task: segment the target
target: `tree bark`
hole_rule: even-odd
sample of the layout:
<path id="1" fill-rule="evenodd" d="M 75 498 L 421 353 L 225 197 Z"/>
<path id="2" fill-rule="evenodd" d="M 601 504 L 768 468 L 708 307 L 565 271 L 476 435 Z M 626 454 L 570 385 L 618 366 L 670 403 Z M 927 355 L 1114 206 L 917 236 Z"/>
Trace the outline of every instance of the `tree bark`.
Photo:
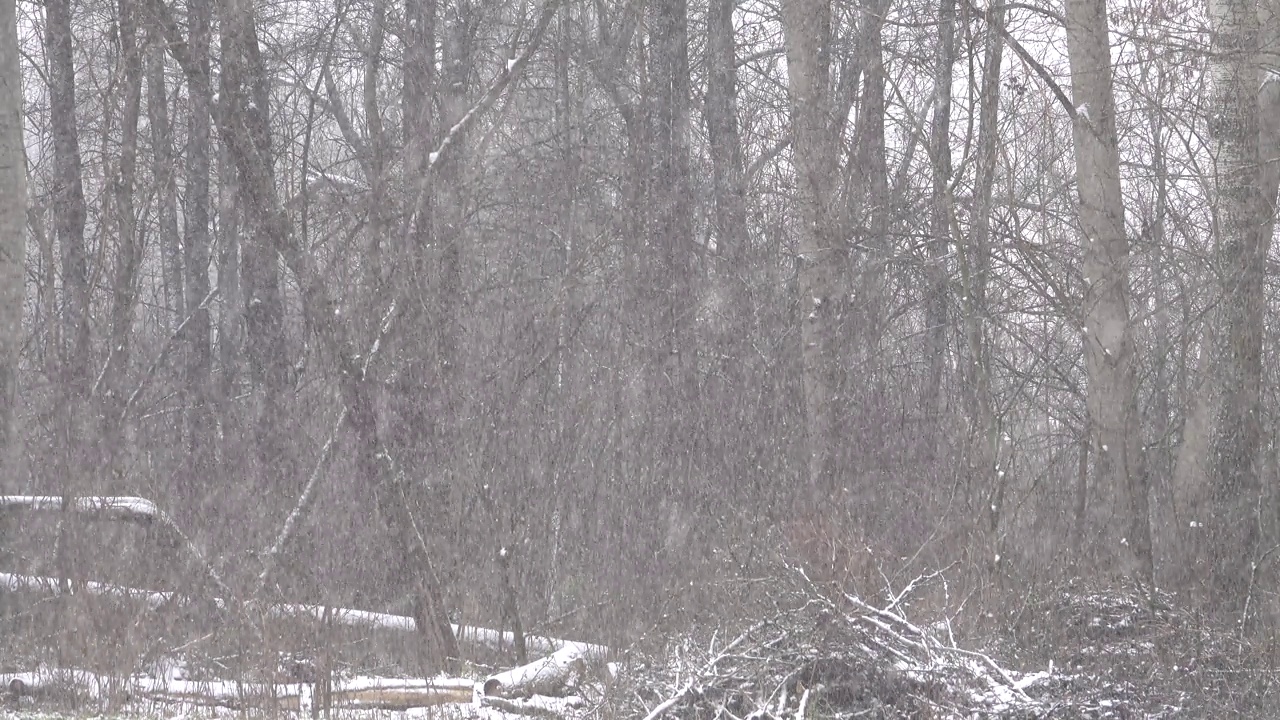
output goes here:
<path id="1" fill-rule="evenodd" d="M 942 414 L 945 402 L 941 391 L 947 356 L 948 328 L 948 278 L 946 260 L 951 239 L 951 194 L 949 188 L 952 172 L 951 149 L 951 100 L 953 80 L 952 69 L 956 59 L 955 34 L 955 0 L 940 0 L 938 12 L 939 33 L 934 82 L 934 110 L 931 128 L 930 150 L 933 179 L 930 214 L 930 238 L 927 256 L 925 309 L 927 378 L 924 396 L 928 406 L 926 410 Z"/>
<path id="2" fill-rule="evenodd" d="M 244 203 L 245 241 L 240 244 L 245 326 L 246 356 L 251 377 L 260 392 L 255 421 L 255 464 L 263 491 L 293 495 L 297 489 L 288 483 L 298 477 L 282 427 L 283 403 L 291 374 L 291 364 L 286 354 L 283 307 L 278 264 L 266 197 L 255 194 L 240 194 Z M 251 172 L 266 173 L 262 179 L 274 188 L 275 174 L 269 127 L 269 96 L 266 72 L 259 47 L 255 6 L 250 0 L 223 0 L 220 6 L 224 53 L 221 68 L 222 99 L 220 111 L 242 122 L 257 159 Z M 248 180 L 241 169 L 238 180 L 246 189 L 259 180 Z M 233 145 L 233 152 L 239 154 L 245 151 Z"/>
<path id="3" fill-rule="evenodd" d="M 1096 491 L 1091 495 L 1106 514 L 1103 533 L 1096 535 L 1098 562 L 1145 581 L 1153 579 L 1148 498 L 1148 477 L 1138 412 L 1135 347 L 1130 316 L 1129 245 L 1125 227 L 1110 59 L 1109 28 L 1104 0 L 1069 0 L 1066 7 L 1068 51 L 1071 69 L 1073 102 L 1077 109 L 1073 130 L 1077 169 L 1077 189 L 1083 244 L 1085 287 L 1083 311 L 1085 364 L 1088 378 L 1087 399 Z"/>
<path id="4" fill-rule="evenodd" d="M 1211 592 L 1232 610 L 1244 607 L 1260 542 L 1255 508 L 1262 488 L 1257 463 L 1261 447 L 1262 337 L 1265 325 L 1264 267 L 1271 238 L 1261 235 L 1263 226 L 1259 142 L 1259 21 L 1257 4 L 1248 0 L 1208 0 L 1212 54 L 1208 69 L 1211 88 L 1208 128 L 1215 157 L 1215 267 L 1223 289 L 1216 326 L 1216 389 L 1209 466 L 1214 508 L 1210 522 Z"/>
<path id="5" fill-rule="evenodd" d="M 837 481 L 834 465 L 836 388 L 836 279 L 843 261 L 831 229 L 829 199 L 836 168 L 835 144 L 831 135 L 828 89 L 830 68 L 831 10 L 827 0 L 783 0 L 782 17 L 787 60 L 793 141 L 793 161 L 796 169 L 797 203 L 800 219 L 798 234 L 799 289 L 801 297 L 801 351 L 806 438 L 808 500 L 815 508 L 834 495 Z"/>
<path id="6" fill-rule="evenodd" d="M 55 236 L 62 252 L 64 298 L 62 361 L 68 393 L 87 393 L 90 379 L 90 347 L 88 259 L 85 244 L 85 227 L 87 212 L 83 187 L 81 157 L 78 131 L 70 0 L 53 0 L 46 5 L 46 42 L 49 64 L 50 118 L 54 150 L 54 166 L 51 184 Z"/>
<path id="7" fill-rule="evenodd" d="M 5 0 L 0 3 L 0 472 L 11 472 L 17 439 L 13 425 L 15 382 L 19 353 L 22 346 L 22 313 L 24 293 L 27 196 L 23 125 L 23 101 L 16 16 L 16 2 Z"/>
<path id="8" fill-rule="evenodd" d="M 121 423 L 112 421 L 120 417 L 129 393 L 124 384 L 129 363 L 134 312 L 136 307 L 137 280 L 142 254 L 134 203 L 137 172 L 139 126 L 143 75 L 141 51 L 138 40 L 138 7 L 135 0 L 119 0 L 117 6 L 120 49 L 119 76 L 123 78 L 123 94 L 120 121 L 120 153 L 117 167 L 110 182 L 114 185 L 112 223 L 116 237 L 116 265 L 112 285 L 111 324 L 107 360 L 99 381 L 103 387 L 100 409 L 101 437 L 107 465 L 115 482 L 123 481 L 124 469 L 120 463 L 125 434 Z"/>
<path id="9" fill-rule="evenodd" d="M 971 506 L 986 519 L 985 526 L 989 537 L 997 537 L 1005 481 L 998 468 L 999 431 L 992 392 L 991 351 L 986 331 L 989 314 L 987 295 L 991 264 L 990 221 L 993 206 L 992 199 L 1000 139 L 998 129 L 1002 61 L 1004 41 L 998 29 L 1003 27 L 1004 18 L 1002 9 L 990 9 L 986 18 L 988 29 L 980 96 L 973 204 L 970 211 L 972 219 L 968 241 L 959 253 L 964 293 L 964 332 L 967 355 L 963 373 L 967 390 L 965 397 L 970 427 Z"/>
<path id="10" fill-rule="evenodd" d="M 212 10 L 211 0 L 188 0 L 189 51 L 200 72 L 188 76 L 188 109 L 183 214 L 183 239 L 181 251 L 185 297 L 182 304 L 195 314 L 185 333 L 184 389 L 191 408 L 188 414 L 189 475 L 181 480 L 177 491 L 183 507 L 189 507 L 198 495 L 195 478 L 206 477 L 213 469 L 214 422 L 210 405 L 212 355 L 210 310 L 200 305 L 209 292 L 210 222 L 211 125 L 213 108 L 210 65 Z M 222 172 L 222 186 L 233 182 L 232 173 Z M 220 217 L 220 229 L 235 228 L 225 217 Z M 223 292 L 222 303 L 234 302 L 236 296 Z M 219 272 L 220 286 L 228 280 Z M 227 341 L 220 333 L 220 344 Z"/>
<path id="11" fill-rule="evenodd" d="M 747 220 L 745 171 L 738 119 L 737 74 L 733 17 L 737 0 L 711 0 L 707 18 L 707 62 L 708 74 L 705 113 L 712 165 L 715 212 L 715 231 L 716 253 L 725 257 L 739 259 L 744 256 L 749 238 Z M 741 285 L 741 281 L 734 280 L 734 286 Z M 738 269 L 738 263 L 730 261 Z"/>
<path id="12" fill-rule="evenodd" d="M 690 110 L 688 15 L 687 0 L 651 0 L 645 5 L 649 15 L 648 62 L 648 153 L 645 245 L 637 260 L 644 303 L 638 310 L 647 318 L 648 337 L 643 340 L 653 350 L 648 363 L 650 437 L 668 464 L 657 475 L 667 479 L 656 488 L 663 497 L 691 504 L 693 487 L 684 479 L 691 478 L 697 440 L 697 351 L 692 322 L 696 303 L 693 291 L 694 254 L 688 137 Z"/>
<path id="13" fill-rule="evenodd" d="M 149 31 L 150 46 L 146 58 L 147 107 L 152 146 L 151 170 L 155 181 L 157 198 L 157 232 L 161 259 L 165 310 L 170 314 L 168 329 L 174 330 L 186 318 L 182 254 L 184 244 L 178 228 L 178 195 L 174 169 L 175 157 L 172 124 L 168 106 L 168 90 L 165 78 L 165 57 L 159 32 L 153 29 Z"/>

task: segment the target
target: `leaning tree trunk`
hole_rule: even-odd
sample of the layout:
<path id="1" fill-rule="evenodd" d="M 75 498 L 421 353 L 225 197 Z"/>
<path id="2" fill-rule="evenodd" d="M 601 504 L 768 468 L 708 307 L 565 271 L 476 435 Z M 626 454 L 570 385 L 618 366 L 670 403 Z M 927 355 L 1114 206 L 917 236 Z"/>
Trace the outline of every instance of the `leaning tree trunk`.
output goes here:
<path id="1" fill-rule="evenodd" d="M 1068 50 L 1076 115 L 1073 127 L 1081 230 L 1083 234 L 1085 289 L 1083 302 L 1084 350 L 1088 380 L 1086 399 L 1093 458 L 1096 507 L 1107 514 L 1095 548 L 1098 561 L 1110 566 L 1112 557 L 1120 559 L 1114 569 L 1149 582 L 1152 576 L 1152 566 L 1146 462 L 1138 416 L 1135 346 L 1130 318 L 1129 249 L 1125 228 L 1107 16 L 1105 0 L 1069 0 L 1066 7 Z"/>

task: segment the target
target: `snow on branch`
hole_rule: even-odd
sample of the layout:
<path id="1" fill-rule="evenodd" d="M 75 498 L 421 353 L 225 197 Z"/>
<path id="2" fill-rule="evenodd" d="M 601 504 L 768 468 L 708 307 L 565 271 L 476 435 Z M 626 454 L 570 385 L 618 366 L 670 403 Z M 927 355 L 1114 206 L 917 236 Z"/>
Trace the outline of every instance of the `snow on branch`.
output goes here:
<path id="1" fill-rule="evenodd" d="M 73 503 L 70 509 L 74 513 L 86 515 L 96 519 L 128 522 L 148 526 L 158 522 L 161 526 L 170 526 L 174 524 L 152 501 L 139 497 L 109 497 L 87 496 L 73 498 Z M 55 496 L 0 496 L 0 512 L 43 511 L 59 512 L 63 510 L 63 498 Z"/>

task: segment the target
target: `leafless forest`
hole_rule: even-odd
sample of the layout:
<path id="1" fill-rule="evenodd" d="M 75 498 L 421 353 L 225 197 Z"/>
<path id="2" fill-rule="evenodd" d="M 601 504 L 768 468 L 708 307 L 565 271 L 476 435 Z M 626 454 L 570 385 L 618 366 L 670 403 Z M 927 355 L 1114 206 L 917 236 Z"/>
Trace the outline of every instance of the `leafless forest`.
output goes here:
<path id="1" fill-rule="evenodd" d="M 941 570 L 948 587 L 921 600 L 978 626 L 991 615 L 1067 578 L 1171 592 L 1175 603 L 1259 638 L 1280 626 L 1280 384 L 1269 358 L 1280 348 L 1272 242 L 1280 168 L 1280 4 L 1274 0 L 740 0 L 0 0 L 0 360 L 3 494 L 59 498 L 63 511 L 39 513 L 20 503 L 1 508 L 0 571 L 212 596 L 366 609 L 414 617 L 430 662 L 460 654 L 450 622 L 571 637 L 619 648 L 716 623 L 770 599 L 770 578 L 790 565 L 868 595 Z M 93 613 L 63 601 L 37 623 L 21 603 L 5 609 L 11 641 L 59 654 L 103 629 Z M 74 519 L 75 497 L 146 497 L 171 518 L 181 540 L 158 544 L 156 527 Z"/>

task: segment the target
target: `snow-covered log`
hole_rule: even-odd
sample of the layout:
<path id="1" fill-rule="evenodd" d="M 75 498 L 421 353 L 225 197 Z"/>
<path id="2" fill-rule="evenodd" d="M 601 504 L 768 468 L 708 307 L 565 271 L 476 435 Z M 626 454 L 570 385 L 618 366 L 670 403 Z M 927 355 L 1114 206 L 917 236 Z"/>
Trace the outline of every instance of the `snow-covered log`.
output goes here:
<path id="1" fill-rule="evenodd" d="M 135 697 L 156 701 L 234 708 L 271 708 L 288 711 L 306 711 L 321 699 L 316 697 L 312 685 L 295 683 L 278 685 L 244 684 L 224 682 L 167 681 L 136 684 L 133 689 Z M 347 685 L 337 683 L 328 697 L 328 707 L 344 709 L 378 709 L 399 710 L 455 703 L 471 703 L 474 695 L 474 684 L 463 679 L 422 682 L 396 679 L 377 684 L 356 680 Z"/>
<path id="2" fill-rule="evenodd" d="M 141 497 L 88 496 L 74 498 L 70 511 L 94 519 L 128 522 L 144 526 L 176 527 L 170 518 L 151 501 Z M 63 510 L 63 498 L 56 496 L 11 496 L 0 496 L 0 512 L 59 512 Z"/>
<path id="3" fill-rule="evenodd" d="M 132 523 L 157 530 L 165 541 L 183 548 L 204 567 L 223 593 L 230 591 L 194 545 L 168 515 L 145 497 L 87 496 L 74 498 L 70 511 L 91 519 Z M 526 652 L 535 657 L 542 657 L 573 647 L 588 664 L 599 665 L 607 661 L 609 649 L 600 645 L 536 635 L 525 635 Z M 412 617 L 334 607 L 330 612 L 336 624 L 412 632 L 417 629 Z M 461 648 L 482 649 L 503 653 L 515 651 L 515 634 L 481 627 L 451 625 Z M 153 609 L 170 602 L 189 603 L 194 601 L 165 592 L 154 592 L 90 582 L 86 587 L 91 593 L 124 597 L 143 601 Z M 57 512 L 63 510 L 63 498 L 55 496 L 16 496 L 0 496 L 0 512 Z M 56 594 L 60 585 L 54 578 L 0 574 L 0 587 L 16 590 L 42 590 Z M 308 616 L 323 620 L 325 609 L 322 605 L 272 604 L 265 608 L 269 616 L 281 618 Z M 215 599 L 216 606 L 221 610 L 229 607 L 223 599 Z"/>
<path id="4" fill-rule="evenodd" d="M 13 695 L 41 697 L 67 695 L 94 698 L 103 697 L 111 687 L 133 699 L 237 709 L 270 709 L 299 711 L 309 709 L 315 699 L 312 685 L 299 683 L 275 684 L 140 678 L 127 680 L 76 670 L 43 670 L 35 672 L 0 675 L 0 683 Z M 351 709 L 374 708 L 399 710 L 452 703 L 471 703 L 474 696 L 474 683 L 465 679 L 439 678 L 428 681 L 392 678 L 356 678 L 335 684 L 329 698 L 330 707 Z"/>
<path id="5" fill-rule="evenodd" d="M 525 635 L 526 650 L 533 656 L 546 656 L 564 650 L 572 649 L 590 664 L 605 663 L 610 649 L 602 645 L 535 635 Z M 331 607 L 330 611 L 333 622 L 343 625 L 411 632 L 416 628 L 412 617 L 383 613 Z M 451 625 L 461 647 L 506 652 L 514 651 L 515 641 L 513 633 L 479 627 Z M 277 617 L 288 617 L 304 615 L 320 619 L 324 618 L 325 606 L 298 604 L 276 604 L 268 607 L 268 613 Z"/>
<path id="6" fill-rule="evenodd" d="M 228 587 L 217 572 L 194 544 L 169 516 L 154 503 L 146 498 L 126 496 L 85 496 L 74 498 L 69 511 L 88 519 L 131 523 L 152 531 L 160 542 L 185 551 L 214 583 L 220 592 L 229 593 Z M 9 495 L 0 497 L 0 513 L 39 512 L 61 512 L 64 508 L 64 498 L 56 496 L 35 496 Z"/>
<path id="7" fill-rule="evenodd" d="M 141 603 L 152 610 L 168 605 L 185 606 L 195 604 L 198 600 L 170 592 L 160 592 L 89 581 L 82 586 L 73 586 L 72 591 L 82 590 L 94 595 L 116 597 Z M 343 608 L 330 608 L 329 618 L 337 625 L 408 632 L 416 630 L 413 617 Z M 527 650 L 532 654 L 544 656 L 563 651 L 572 651 L 591 665 L 606 662 L 609 650 L 606 646 L 542 636 L 530 635 L 525 638 Z M 478 627 L 453 625 L 460 647 L 509 653 L 514 647 L 513 633 Z M 62 591 L 58 578 L 0 573 L 0 588 L 16 591 L 38 591 L 53 595 L 60 595 Z M 283 619 L 303 617 L 321 620 L 325 618 L 325 607 L 317 605 L 276 603 L 267 605 L 264 610 L 268 617 Z M 225 599 L 215 598 L 210 602 L 219 610 L 228 608 Z"/>
<path id="8" fill-rule="evenodd" d="M 558 695 L 574 678 L 585 673 L 586 663 L 579 647 L 567 646 L 550 655 L 530 663 L 490 676 L 483 684 L 483 695 L 508 698 L 525 697 L 536 695 Z"/>

